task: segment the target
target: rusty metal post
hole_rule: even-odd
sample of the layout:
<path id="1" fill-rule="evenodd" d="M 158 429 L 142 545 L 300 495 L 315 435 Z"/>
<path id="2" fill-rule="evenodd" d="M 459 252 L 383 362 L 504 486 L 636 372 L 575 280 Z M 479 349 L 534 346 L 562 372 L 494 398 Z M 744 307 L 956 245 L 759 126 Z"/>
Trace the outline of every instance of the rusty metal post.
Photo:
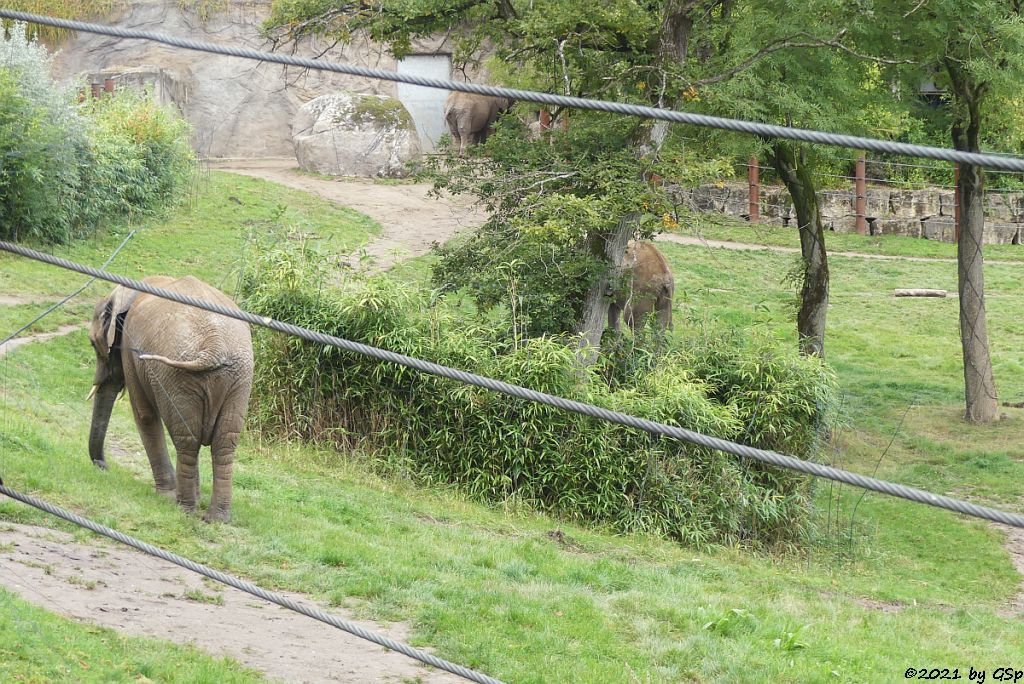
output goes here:
<path id="1" fill-rule="evenodd" d="M 539 118 L 541 130 L 549 130 L 551 121 L 550 113 L 547 109 L 541 109 L 539 113 Z"/>
<path id="2" fill-rule="evenodd" d="M 108 95 L 112 95 L 115 90 L 115 83 L 113 78 L 107 78 L 104 79 L 103 87 L 104 93 Z"/>
<path id="3" fill-rule="evenodd" d="M 857 233 L 863 235 L 867 235 L 869 231 L 866 218 L 866 160 L 865 155 L 861 154 L 856 158 L 855 175 L 855 228 Z"/>
<path id="4" fill-rule="evenodd" d="M 760 219 L 759 214 L 760 199 L 759 178 L 759 168 L 757 156 L 751 156 L 748 161 L 748 221 L 751 223 L 759 223 Z"/>
<path id="5" fill-rule="evenodd" d="M 954 242 L 959 243 L 960 225 L 960 168 L 958 163 L 954 163 Z"/>
<path id="6" fill-rule="evenodd" d="M 91 94 L 92 98 L 97 99 L 101 96 L 101 83 L 91 83 Z"/>

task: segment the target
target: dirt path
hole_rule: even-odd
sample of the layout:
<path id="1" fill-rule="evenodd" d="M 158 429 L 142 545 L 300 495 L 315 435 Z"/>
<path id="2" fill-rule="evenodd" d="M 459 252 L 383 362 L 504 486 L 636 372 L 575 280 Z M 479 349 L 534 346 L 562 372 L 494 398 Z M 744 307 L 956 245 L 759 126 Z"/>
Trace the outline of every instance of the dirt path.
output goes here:
<path id="1" fill-rule="evenodd" d="M 371 217 L 381 225 L 382 231 L 378 238 L 363 248 L 379 269 L 387 269 L 400 260 L 428 253 L 433 242 L 444 242 L 461 230 L 476 227 L 486 219 L 484 213 L 474 208 L 468 198 L 456 197 L 439 200 L 426 196 L 431 185 L 418 183 L 383 184 L 360 178 L 328 179 L 299 172 L 294 159 L 258 159 L 254 160 L 231 160 L 211 162 L 211 168 L 260 178 L 314 194 L 326 199 L 352 208 Z"/>
<path id="2" fill-rule="evenodd" d="M 71 324 L 60 326 L 56 331 L 18 337 L 0 345 L 0 357 L 16 348 L 32 342 L 43 341 L 69 334 L 75 331 L 86 327 L 86 323 Z"/>
<path id="3" fill-rule="evenodd" d="M 694 236 L 670 234 L 666 233 L 658 236 L 655 240 L 690 246 L 704 246 L 710 248 L 718 248 L 741 251 L 759 250 L 786 253 L 798 254 L 801 249 L 794 247 L 774 246 L 707 239 Z M 956 264 L 956 259 L 950 258 L 902 256 L 852 252 L 829 251 L 828 256 L 894 261 L 929 262 Z M 989 265 L 1024 266 L 1024 262 L 986 260 L 984 264 Z"/>
<path id="4" fill-rule="evenodd" d="M 211 160 L 211 168 L 257 177 L 309 192 L 352 208 L 370 216 L 382 226 L 382 236 L 365 247 L 366 253 L 374 259 L 379 268 L 386 269 L 402 259 L 427 253 L 433 242 L 443 242 L 459 232 L 480 225 L 487 217 L 466 198 L 458 197 L 441 201 L 427 196 L 428 184 L 405 183 L 389 185 L 358 178 L 327 179 L 299 172 L 294 159 L 254 159 L 250 160 Z M 747 251 L 760 250 L 784 253 L 799 253 L 799 248 L 715 240 L 685 235 L 661 234 L 656 240 L 684 245 Z M 915 257 L 852 252 L 829 252 L 830 256 L 896 261 L 956 263 L 952 258 Z M 1002 261 L 985 261 L 990 265 L 1024 265 L 1020 262 Z"/>
<path id="5" fill-rule="evenodd" d="M 1011 561 L 1022 578 L 1017 594 L 1013 597 L 1000 613 L 1005 617 L 1024 617 L 1024 529 L 1003 525 L 994 525 L 1008 534 L 1004 546 L 1010 554 Z"/>
<path id="6" fill-rule="evenodd" d="M 319 622 L 212 581 L 167 562 L 110 542 L 77 543 L 69 533 L 29 525 L 0 524 L 0 584 L 30 602 L 61 615 L 118 630 L 124 634 L 156 638 L 177 643 L 191 643 L 210 654 L 229 656 L 276 679 L 288 682 L 417 682 L 423 684 L 448 684 L 465 680 L 431 668 Z M 360 626 L 404 642 L 408 640 L 408 628 L 400 623 L 386 627 L 361 621 Z M 293 600 L 314 606 L 307 596 L 280 591 Z M 338 608 L 319 606 L 328 612 L 351 621 L 351 617 Z"/>

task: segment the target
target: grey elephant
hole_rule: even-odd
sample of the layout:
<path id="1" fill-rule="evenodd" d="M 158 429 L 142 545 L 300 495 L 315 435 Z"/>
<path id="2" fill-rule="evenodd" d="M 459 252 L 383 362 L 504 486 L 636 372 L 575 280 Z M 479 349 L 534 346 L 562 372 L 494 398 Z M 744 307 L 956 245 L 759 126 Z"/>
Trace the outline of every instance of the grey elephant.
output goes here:
<path id="1" fill-rule="evenodd" d="M 246 413 L 253 379 L 253 354 L 250 330 L 246 323 L 119 286 L 96 306 L 89 335 L 96 354 L 93 409 L 88 451 L 94 464 L 105 470 L 104 441 L 117 394 L 127 389 L 136 425 L 151 465 L 157 491 L 176 500 L 185 511 L 195 512 L 199 495 L 198 452 L 201 446 L 211 446 L 213 465 L 213 494 L 205 520 L 227 522 L 230 518 L 233 458 Z M 236 306 L 224 293 L 193 277 L 152 276 L 143 281 L 151 285 L 228 307 Z M 177 454 L 177 474 L 169 459 L 163 429 L 165 424 Z"/>
<path id="2" fill-rule="evenodd" d="M 674 278 L 670 267 L 664 256 L 650 241 L 630 241 L 625 252 L 622 268 L 623 281 L 630 288 L 618 296 L 609 307 L 609 326 L 618 331 L 620 314 L 633 331 L 643 325 L 648 315 L 656 313 L 660 328 L 664 331 L 672 326 L 672 301 L 674 294 Z"/>
<path id="3" fill-rule="evenodd" d="M 499 114 L 511 108 L 513 101 L 506 98 L 498 98 L 462 92 L 452 92 L 445 102 L 444 111 L 445 121 L 451 133 L 453 143 L 459 156 L 463 155 L 467 146 L 485 142 Z"/>

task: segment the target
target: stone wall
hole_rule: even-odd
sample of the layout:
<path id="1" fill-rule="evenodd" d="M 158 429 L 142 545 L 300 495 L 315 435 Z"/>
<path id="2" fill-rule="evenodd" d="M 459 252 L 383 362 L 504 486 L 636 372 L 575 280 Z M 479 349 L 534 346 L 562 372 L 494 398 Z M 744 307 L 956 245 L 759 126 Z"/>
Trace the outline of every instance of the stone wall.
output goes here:
<path id="1" fill-rule="evenodd" d="M 870 235 L 898 235 L 953 242 L 954 195 L 952 190 L 927 189 L 907 190 L 869 185 L 866 191 L 867 219 Z M 986 219 L 985 242 L 992 244 L 1021 244 L 1024 239 L 1024 192 L 990 192 L 986 196 Z M 674 193 L 678 202 L 696 211 L 721 213 L 738 218 L 749 218 L 747 184 L 734 181 L 695 188 L 677 188 Z M 855 194 L 852 190 L 827 190 L 820 193 L 822 214 L 826 229 L 837 232 L 855 232 Z M 781 186 L 762 186 L 760 192 L 760 215 L 762 224 L 795 226 L 795 214 L 787 191 Z"/>

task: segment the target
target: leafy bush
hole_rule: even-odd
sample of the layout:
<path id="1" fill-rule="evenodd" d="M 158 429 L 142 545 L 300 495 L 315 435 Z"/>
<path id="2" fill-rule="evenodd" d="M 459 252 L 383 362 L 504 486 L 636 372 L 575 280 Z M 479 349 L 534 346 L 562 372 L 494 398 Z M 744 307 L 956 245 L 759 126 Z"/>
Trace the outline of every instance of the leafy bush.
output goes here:
<path id="1" fill-rule="evenodd" d="M 151 211 L 164 206 L 179 194 L 194 157 L 187 143 L 187 124 L 171 112 L 138 95 L 126 91 L 76 107 L 72 90 L 56 86 L 48 76 L 51 58 L 44 47 L 28 37 L 25 25 L 14 23 L 0 42 L 0 238 L 64 242 L 94 230 L 102 221 L 127 213 Z"/>
<path id="2" fill-rule="evenodd" d="M 146 97 L 123 89 L 114 96 L 92 100 L 84 110 L 89 122 L 88 141 L 88 165 L 83 171 L 83 187 L 78 218 L 85 225 L 97 225 L 105 216 L 150 211 L 162 207 L 175 198 L 191 172 L 194 158 L 188 142 L 188 124 L 180 117 Z"/>
<path id="3" fill-rule="evenodd" d="M 381 464 L 429 483 L 454 484 L 475 497 L 491 501 L 518 500 L 558 515 L 609 525 L 618 530 L 652 532 L 695 545 L 714 543 L 779 544 L 799 540 L 807 527 L 808 479 L 792 473 L 765 469 L 726 455 L 424 374 L 403 367 L 261 330 L 255 334 L 257 372 L 251 415 L 258 429 L 271 436 L 329 441 L 347 447 L 359 444 L 375 449 Z M 831 405 L 833 379 L 822 363 L 780 350 L 765 338 L 714 344 L 699 335 L 694 341 L 668 340 L 660 357 L 633 366 L 612 388 L 604 378 L 607 368 L 581 370 L 571 347 L 550 336 L 512 342 L 501 325 L 457 315 L 452 308 L 437 305 L 429 293 L 413 291 L 382 276 L 349 276 L 336 288 L 322 281 L 327 261 L 306 243 L 256 248 L 241 282 L 243 304 L 253 311 L 320 331 L 596 405 L 805 457 L 813 455 L 816 434 Z"/>
<path id="4" fill-rule="evenodd" d="M 75 209 L 80 182 L 79 169 L 85 144 L 84 125 L 70 105 L 69 93 L 56 87 L 48 77 L 50 58 L 44 47 L 27 38 L 24 24 L 12 24 L 7 37 L 0 41 L 0 235 L 5 239 L 40 239 L 48 241 L 66 241 L 73 234 Z"/>

